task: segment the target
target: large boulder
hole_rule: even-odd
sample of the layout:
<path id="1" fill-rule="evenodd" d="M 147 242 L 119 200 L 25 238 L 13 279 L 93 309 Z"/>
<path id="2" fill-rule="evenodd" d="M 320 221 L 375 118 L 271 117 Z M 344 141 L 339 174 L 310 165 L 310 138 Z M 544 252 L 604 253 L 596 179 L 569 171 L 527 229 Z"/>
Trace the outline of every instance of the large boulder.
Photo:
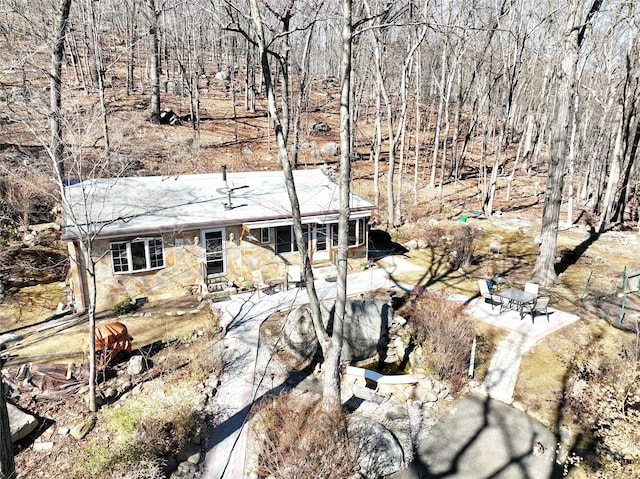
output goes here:
<path id="1" fill-rule="evenodd" d="M 281 326 L 282 336 L 290 351 L 300 358 L 310 360 L 314 357 L 319 346 L 319 343 L 316 336 L 310 312 L 307 306 L 300 306 L 289 313 L 283 320 Z"/>
<path id="2" fill-rule="evenodd" d="M 357 361 L 371 358 L 377 355 L 386 353 L 388 324 L 392 315 L 392 310 L 387 302 L 379 300 L 348 300 L 346 306 L 346 316 L 344 324 L 344 341 L 342 353 L 342 359 L 348 361 Z M 310 313 L 307 306 L 302 306 L 291 311 L 283 320 L 281 327 L 285 343 L 295 355 L 304 359 L 312 359 L 318 349 L 318 343 L 313 326 Z M 335 302 L 321 302 L 322 322 L 331 332 L 335 310 Z"/>
<path id="3" fill-rule="evenodd" d="M 10 403 L 6 403 L 9 418 L 11 438 L 14 443 L 24 438 L 36 429 L 38 422 L 35 417 L 27 413 Z"/>
<path id="4" fill-rule="evenodd" d="M 339 156 L 340 154 L 340 145 L 334 142 L 327 142 L 322 145 L 320 150 L 323 155 L 332 156 Z"/>
<path id="5" fill-rule="evenodd" d="M 393 474 L 404 467 L 404 454 L 400 444 L 392 432 L 375 420 L 356 414 L 349 416 L 348 425 L 349 436 L 355 449 L 358 453 L 358 462 L 362 476 L 373 479 Z"/>
<path id="6" fill-rule="evenodd" d="M 386 354 L 388 325 L 392 316 L 392 309 L 388 303 L 380 300 L 349 300 L 346 305 L 346 315 L 344 327 L 344 340 L 342 354 L 342 360 L 357 361 L 371 358 L 379 354 Z"/>

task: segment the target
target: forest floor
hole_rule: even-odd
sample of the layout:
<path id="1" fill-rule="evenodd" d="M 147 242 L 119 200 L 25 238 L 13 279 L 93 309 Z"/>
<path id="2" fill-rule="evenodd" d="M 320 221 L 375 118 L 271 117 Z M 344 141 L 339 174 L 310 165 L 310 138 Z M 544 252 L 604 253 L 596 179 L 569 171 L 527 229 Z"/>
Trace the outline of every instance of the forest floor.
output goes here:
<path id="1" fill-rule="evenodd" d="M 405 164 L 402 194 L 404 226 L 390 231 L 394 240 L 402 243 L 419 237 L 430 219 L 451 227 L 459 225 L 461 216 L 466 216 L 469 225 L 481 228 L 482 233 L 476 245 L 477 261 L 456 271 L 448 271 L 445 262 L 433 249 L 409 251 L 409 259 L 428 268 L 427 276 L 400 278 L 459 294 L 476 295 L 476 279 L 499 275 L 520 286 L 529 279 L 537 254 L 543 198 L 539 193 L 547 175 L 544 171 L 533 170 L 530 175 L 518 171 L 511 183 L 506 170 L 499 176 L 494 208 L 501 213 L 486 219 L 476 213 L 481 210 L 481 182 L 475 174 L 456 181 L 445 181 L 441 189 L 428 187 L 428 165 L 432 153 L 425 149 L 420 160 L 418 181 L 414 186 L 413 163 Z M 124 166 L 138 159 L 137 171 L 129 170 L 129 174 L 158 175 L 216 172 L 226 163 L 230 171 L 277 170 L 275 139 L 264 110 L 251 114 L 238 105 L 235 117 L 229 91 L 222 82 L 213 81 L 209 92 L 203 92 L 200 130 L 196 132 L 186 120 L 181 126 L 155 125 L 148 121 L 149 111 L 138 107 L 146 97 L 138 94 L 127 97 L 121 88 L 109 88 L 107 100 L 112 109 L 112 152 Z M 635 267 L 632 251 L 640 249 L 640 240 L 636 231 L 613 231 L 597 236 L 592 235 L 588 215 L 578 207 L 569 226 L 562 227 L 559 234 L 558 265 L 561 272 L 560 281 L 547 291 L 552 295 L 554 306 L 578 314 L 584 321 L 547 339 L 525 358 L 516 394 L 518 400 L 543 423 L 553 423 L 560 399 L 559 395 L 545 392 L 559 390 L 566 369 L 580 349 L 599 331 L 601 340 L 617 348 L 623 334 L 584 308 L 580 299 L 614 292 L 619 288 L 624 267 Z M 18 242 L 3 247 L 3 254 L 10 252 L 8 262 L 18 270 L 25 264 L 38 264 L 31 273 L 31 284 L 8 290 L 0 308 L 0 333 L 27 331 L 55 311 L 59 303 L 66 301 L 65 267 L 58 267 L 59 259 L 65 257 L 65 246 L 55 238 L 46 241 L 38 255 L 48 261 L 38 263 L 33 254 L 34 249 Z M 312 90 L 313 110 L 304 116 L 302 138 L 298 162 L 303 168 L 335 163 L 339 158 L 319 153 L 325 142 L 338 142 L 338 85 L 317 83 Z M 197 329 L 211 324 L 212 318 L 200 310 L 185 324 L 185 316 L 176 312 L 198 310 L 198 304 L 147 305 L 149 315 L 133 318 L 130 326 L 139 346 L 163 340 L 188 337 Z M 357 130 L 358 159 L 353 164 L 353 193 L 374 201 L 373 164 L 369 159 L 371 131 Z M 0 134 L 12 143 L 2 143 L 0 160 L 11 165 L 28 152 L 44 153 L 42 146 L 36 144 L 21 122 L 1 124 Z M 28 477 L 56 477 L 56 453 L 34 453 L 31 443 L 19 444 L 17 459 L 18 470 L 40 472 Z M 77 417 L 84 406 L 83 400 L 73 399 L 55 404 L 41 403 L 30 407 L 37 416 L 48 418 L 44 424 L 67 423 L 67 417 Z M 60 344 L 65 343 L 77 361 L 83 332 L 79 330 L 73 340 L 61 335 L 64 341 L 44 346 L 45 338 L 37 346 L 44 361 L 61 361 Z M 168 94 L 163 97 L 163 107 L 183 116 L 189 112 L 187 98 Z M 77 132 L 94 139 L 84 157 L 100 157 L 99 127 Z M 37 279 L 37 271 L 50 270 L 53 257 L 59 274 L 43 283 Z M 74 100 L 78 106 L 93 104 L 97 97 L 76 91 Z M 331 127 L 329 132 L 320 132 L 310 127 L 320 121 Z M 489 243 L 496 240 L 502 245 L 499 254 L 489 253 Z M 386 187 L 386 162 L 383 154 L 381 190 Z M 39 176 L 34 172 L 29 177 L 32 182 L 47 182 L 47 175 Z M 380 196 L 380 211 L 387 210 L 383 192 Z"/>

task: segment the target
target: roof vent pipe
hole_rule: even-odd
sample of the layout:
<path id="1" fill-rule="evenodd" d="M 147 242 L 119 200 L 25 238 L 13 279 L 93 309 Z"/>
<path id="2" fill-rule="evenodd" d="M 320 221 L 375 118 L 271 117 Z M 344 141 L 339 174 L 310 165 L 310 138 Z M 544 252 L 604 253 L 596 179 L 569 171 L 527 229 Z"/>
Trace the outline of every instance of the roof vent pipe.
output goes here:
<path id="1" fill-rule="evenodd" d="M 225 208 L 225 209 L 229 210 L 234 208 L 233 204 L 232 206 L 231 196 L 234 190 L 246 188 L 249 186 L 242 186 L 229 188 L 227 181 L 227 166 L 222 164 L 222 178 L 224 182 L 224 188 L 220 188 L 216 190 L 218 193 L 227 195 L 227 203 L 223 203 Z"/>

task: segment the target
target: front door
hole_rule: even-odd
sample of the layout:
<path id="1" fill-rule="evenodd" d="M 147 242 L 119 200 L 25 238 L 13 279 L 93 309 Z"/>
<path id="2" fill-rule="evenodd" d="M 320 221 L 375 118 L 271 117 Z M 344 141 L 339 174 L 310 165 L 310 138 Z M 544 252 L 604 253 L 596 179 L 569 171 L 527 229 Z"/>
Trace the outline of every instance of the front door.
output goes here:
<path id="1" fill-rule="evenodd" d="M 225 250 L 224 239 L 224 232 L 223 228 L 218 230 L 203 231 L 204 266 L 206 279 L 212 278 L 218 276 L 224 276 L 226 273 Z"/>
<path id="2" fill-rule="evenodd" d="M 311 231 L 311 243 L 312 261 L 321 261 L 329 259 L 329 248 L 328 239 L 330 238 L 329 233 L 329 224 L 317 224 L 312 226 Z"/>

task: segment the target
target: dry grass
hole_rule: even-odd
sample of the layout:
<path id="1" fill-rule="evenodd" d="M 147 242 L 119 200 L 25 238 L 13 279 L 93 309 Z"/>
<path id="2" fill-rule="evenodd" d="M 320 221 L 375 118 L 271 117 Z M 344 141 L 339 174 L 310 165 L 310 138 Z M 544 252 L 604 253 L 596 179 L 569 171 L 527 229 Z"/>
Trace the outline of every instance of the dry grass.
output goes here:
<path id="1" fill-rule="evenodd" d="M 347 434 L 345 416 L 340 413 L 330 414 L 322 411 L 319 403 L 301 399 L 295 395 L 283 394 L 279 396 L 264 399 L 259 408 L 260 412 L 253 423 L 260 446 L 258 461 L 260 477 L 269 477 L 275 479 L 307 478 L 312 477 L 322 479 L 349 479 L 357 468 L 357 459 Z"/>
<path id="2" fill-rule="evenodd" d="M 116 319 L 127 326 L 128 332 L 134 338 L 133 347 L 138 348 L 160 341 L 165 343 L 175 339 L 191 337 L 194 332 L 206 330 L 218 325 L 218 318 L 212 314 L 207 303 L 199 303 L 195 297 L 187 297 L 174 301 L 168 301 L 145 305 L 142 309 L 132 314 L 116 318 L 110 312 L 98 316 L 98 324 Z M 48 330 L 40 332 L 31 331 L 24 339 L 7 349 L 13 357 L 8 364 L 20 364 L 28 362 L 41 363 L 55 363 L 80 362 L 84 361 L 84 346 L 88 331 L 88 323 L 84 321 L 74 326 Z"/>

